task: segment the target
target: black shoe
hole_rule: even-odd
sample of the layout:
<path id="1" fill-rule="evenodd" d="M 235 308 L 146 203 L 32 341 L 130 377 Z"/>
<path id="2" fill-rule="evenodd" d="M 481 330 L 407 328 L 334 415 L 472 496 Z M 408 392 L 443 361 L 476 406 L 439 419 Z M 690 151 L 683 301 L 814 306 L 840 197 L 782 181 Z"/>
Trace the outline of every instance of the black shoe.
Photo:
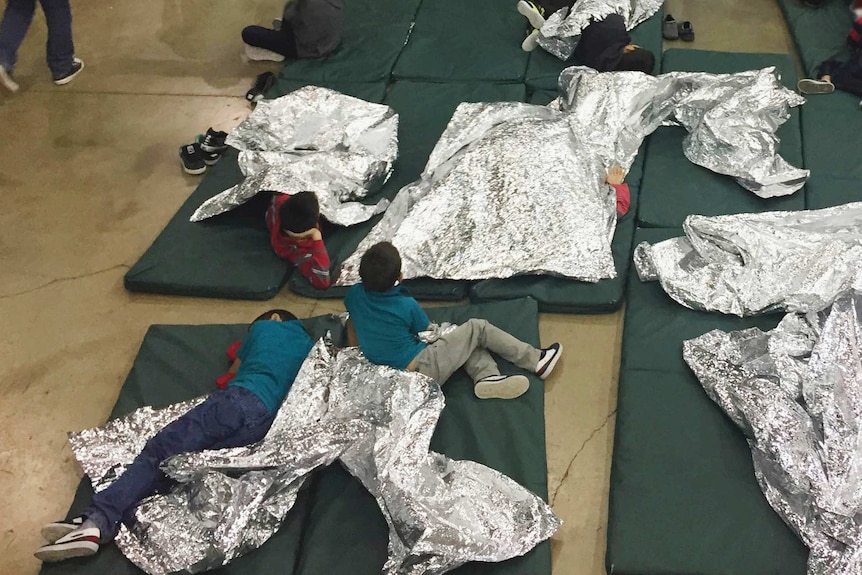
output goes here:
<path id="1" fill-rule="evenodd" d="M 63 76 L 59 78 L 55 78 L 54 81 L 55 85 L 63 85 L 67 84 L 73 80 L 84 68 L 84 63 L 81 59 L 77 58 L 73 58 L 73 62 L 71 70 Z"/>
<path id="2" fill-rule="evenodd" d="M 227 137 L 227 133 L 223 131 L 217 131 L 212 128 L 209 128 L 206 133 L 198 140 L 201 148 L 204 152 L 215 153 L 223 153 L 228 147 L 225 142 Z"/>
<path id="3" fill-rule="evenodd" d="M 179 152 L 183 169 L 187 173 L 193 175 L 198 175 L 206 172 L 206 162 L 199 143 L 185 145 L 180 147 Z"/>
<path id="4" fill-rule="evenodd" d="M 271 89 L 274 86 L 276 79 L 275 75 L 271 72 L 266 72 L 257 76 L 253 85 L 246 95 L 246 99 L 250 102 L 257 102 L 264 98 L 264 93 Z"/>
<path id="5" fill-rule="evenodd" d="M 215 165 L 219 160 L 221 156 L 221 153 L 213 152 L 208 152 L 201 150 L 201 154 L 203 158 L 206 165 L 209 166 Z"/>

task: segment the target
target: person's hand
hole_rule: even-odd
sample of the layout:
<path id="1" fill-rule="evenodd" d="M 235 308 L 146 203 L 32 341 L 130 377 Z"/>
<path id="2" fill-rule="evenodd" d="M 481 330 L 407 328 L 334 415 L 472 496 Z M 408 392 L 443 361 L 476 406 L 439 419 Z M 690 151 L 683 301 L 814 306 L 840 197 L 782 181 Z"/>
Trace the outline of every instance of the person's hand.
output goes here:
<path id="1" fill-rule="evenodd" d="M 315 227 L 305 231 L 297 233 L 297 232 L 286 231 L 287 236 L 295 240 L 322 240 L 322 235 L 319 229 Z"/>
<path id="2" fill-rule="evenodd" d="M 618 185 L 623 184 L 626 173 L 619 165 L 615 165 L 610 168 L 606 177 L 605 182 L 612 185 Z"/>

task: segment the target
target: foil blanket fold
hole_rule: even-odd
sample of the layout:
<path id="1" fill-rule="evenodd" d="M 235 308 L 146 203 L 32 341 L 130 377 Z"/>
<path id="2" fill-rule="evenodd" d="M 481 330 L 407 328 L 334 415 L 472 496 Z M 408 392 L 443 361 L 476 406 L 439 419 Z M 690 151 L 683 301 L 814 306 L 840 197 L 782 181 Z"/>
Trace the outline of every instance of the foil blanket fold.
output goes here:
<path id="1" fill-rule="evenodd" d="M 786 315 L 775 329 L 765 333 L 756 328 L 730 333 L 714 331 L 683 343 L 684 358 L 710 396 L 742 430 L 751 449 L 756 478 L 769 504 L 809 547 L 808 575 L 862 575 L 862 531 L 858 521 L 862 507 L 862 330 L 862 294 L 852 290 L 841 294 L 831 307 L 819 312 Z"/>
<path id="2" fill-rule="evenodd" d="M 261 191 L 271 191 L 293 194 L 303 191 L 312 191 L 318 196 L 322 215 L 332 223 L 347 226 L 365 221 L 386 209 L 388 201 L 383 199 L 375 205 L 366 205 L 358 201 L 379 189 L 389 177 L 398 152 L 397 134 L 398 117 L 389 106 L 371 103 L 321 87 L 307 86 L 276 99 L 258 103 L 254 111 L 227 137 L 226 144 L 240 150 L 238 164 L 245 178 L 241 183 L 205 201 L 191 217 L 190 221 L 200 221 L 230 210 L 244 203 Z"/>
<path id="3" fill-rule="evenodd" d="M 336 286 L 358 284 L 358 261 L 370 245 L 390 240 L 401 252 L 404 277 L 467 280 L 505 278 L 522 274 L 547 274 L 594 282 L 617 275 L 610 247 L 616 225 L 615 192 L 603 179 L 613 163 L 629 169 L 645 136 L 668 122 L 681 124 L 689 131 L 682 148 L 689 161 L 736 178 L 741 185 L 763 197 L 793 193 L 803 185 L 809 172 L 791 167 L 777 154 L 776 130 L 789 116 L 789 108 L 805 101 L 781 85 L 774 68 L 724 75 L 676 72 L 655 77 L 636 72 L 598 73 L 586 67 L 565 68 L 560 77 L 561 96 L 547 107 L 511 102 L 460 104 L 431 154 L 420 179 L 402 188 L 381 220 L 343 264 Z"/>
<path id="4" fill-rule="evenodd" d="M 636 269 L 642 281 L 658 280 L 666 293 L 677 302 L 689 308 L 746 316 L 780 310 L 805 312 L 821 310 L 831 304 L 839 293 L 853 287 L 862 287 L 862 201 L 819 210 L 728 215 L 711 217 L 688 216 L 683 225 L 685 236 L 651 244 L 644 242 L 636 247 L 634 257 Z"/>
<path id="5" fill-rule="evenodd" d="M 571 9 L 564 8 L 547 17 L 545 24 L 541 27 L 538 42 L 539 46 L 563 61 L 568 60 L 573 54 L 583 31 L 590 23 L 603 20 L 611 14 L 620 15 L 626 23 L 626 29 L 630 30 L 660 10 L 664 0 L 575 0 Z"/>
<path id="6" fill-rule="evenodd" d="M 134 528 L 122 528 L 116 543 L 130 560 L 151 575 L 182 571 L 195 573 L 218 567 L 260 546 L 277 530 L 291 508 L 300 488 L 313 470 L 338 460 L 373 494 L 389 526 L 389 556 L 381 573 L 412 575 L 443 573 L 469 561 L 495 562 L 522 555 L 557 531 L 560 521 L 544 501 L 503 474 L 472 461 L 455 461 L 428 448 L 445 401 L 438 383 L 420 374 L 369 364 L 357 348 L 346 348 L 335 354 L 321 339 L 310 353 L 265 439 L 251 446 L 178 455 L 162 464 L 166 473 L 180 483 L 168 494 L 149 497 L 137 508 Z M 150 437 L 201 399 L 158 410 L 145 407 L 101 427 L 70 435 L 73 451 L 97 491 L 105 488 L 128 466 Z"/>

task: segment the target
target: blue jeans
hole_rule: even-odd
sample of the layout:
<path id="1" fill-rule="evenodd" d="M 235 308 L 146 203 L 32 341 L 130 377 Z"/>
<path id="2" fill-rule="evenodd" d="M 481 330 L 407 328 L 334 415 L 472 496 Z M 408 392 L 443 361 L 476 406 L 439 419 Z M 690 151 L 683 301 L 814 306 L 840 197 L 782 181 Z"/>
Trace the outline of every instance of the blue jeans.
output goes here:
<path id="1" fill-rule="evenodd" d="M 48 29 L 47 54 L 47 62 L 55 80 L 64 77 L 72 70 L 74 53 L 71 24 L 72 19 L 69 0 L 40 0 L 46 18 Z M 17 54 L 32 21 L 35 10 L 36 0 L 7 0 L 7 6 L 0 27 L 0 66 L 11 73 L 17 61 Z"/>
<path id="2" fill-rule="evenodd" d="M 102 542 L 111 540 L 116 536 L 121 521 L 131 521 L 131 512 L 141 500 L 152 494 L 166 482 L 166 477 L 159 467 L 161 463 L 172 456 L 182 453 L 247 445 L 263 439 L 270 427 L 275 414 L 271 413 L 256 395 L 245 388 L 231 386 L 226 389 L 214 392 L 202 403 L 164 428 L 147 442 L 146 446 L 126 471 L 112 484 L 102 491 L 95 494 L 90 505 L 83 515 L 94 522 L 100 529 Z"/>

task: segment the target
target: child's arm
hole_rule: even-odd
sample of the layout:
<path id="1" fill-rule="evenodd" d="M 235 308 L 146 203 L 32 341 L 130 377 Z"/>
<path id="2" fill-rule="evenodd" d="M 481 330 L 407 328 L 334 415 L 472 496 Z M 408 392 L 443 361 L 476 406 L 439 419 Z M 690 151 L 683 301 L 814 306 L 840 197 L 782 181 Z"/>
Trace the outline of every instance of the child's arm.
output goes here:
<path id="1" fill-rule="evenodd" d="M 326 289 L 331 286 L 331 281 L 329 269 L 331 263 L 324 243 L 319 230 L 315 228 L 314 230 L 315 234 L 311 237 L 312 241 L 309 252 L 299 264 L 298 268 L 301 274 L 317 289 Z"/>
<path id="2" fill-rule="evenodd" d="M 625 171 L 619 166 L 616 165 L 611 167 L 604 181 L 616 190 L 616 209 L 619 216 L 625 215 L 630 208 L 631 199 L 630 198 L 630 191 L 628 185 L 624 183 Z"/>
<path id="3" fill-rule="evenodd" d="M 411 332 L 415 335 L 423 331 L 427 330 L 430 325 L 430 321 L 425 311 L 421 307 L 415 299 L 410 298 L 413 303 L 413 307 L 411 311 Z"/>
<path id="4" fill-rule="evenodd" d="M 352 320 L 348 318 L 346 323 L 347 339 L 347 347 L 355 347 L 359 346 L 358 337 L 355 330 Z"/>

